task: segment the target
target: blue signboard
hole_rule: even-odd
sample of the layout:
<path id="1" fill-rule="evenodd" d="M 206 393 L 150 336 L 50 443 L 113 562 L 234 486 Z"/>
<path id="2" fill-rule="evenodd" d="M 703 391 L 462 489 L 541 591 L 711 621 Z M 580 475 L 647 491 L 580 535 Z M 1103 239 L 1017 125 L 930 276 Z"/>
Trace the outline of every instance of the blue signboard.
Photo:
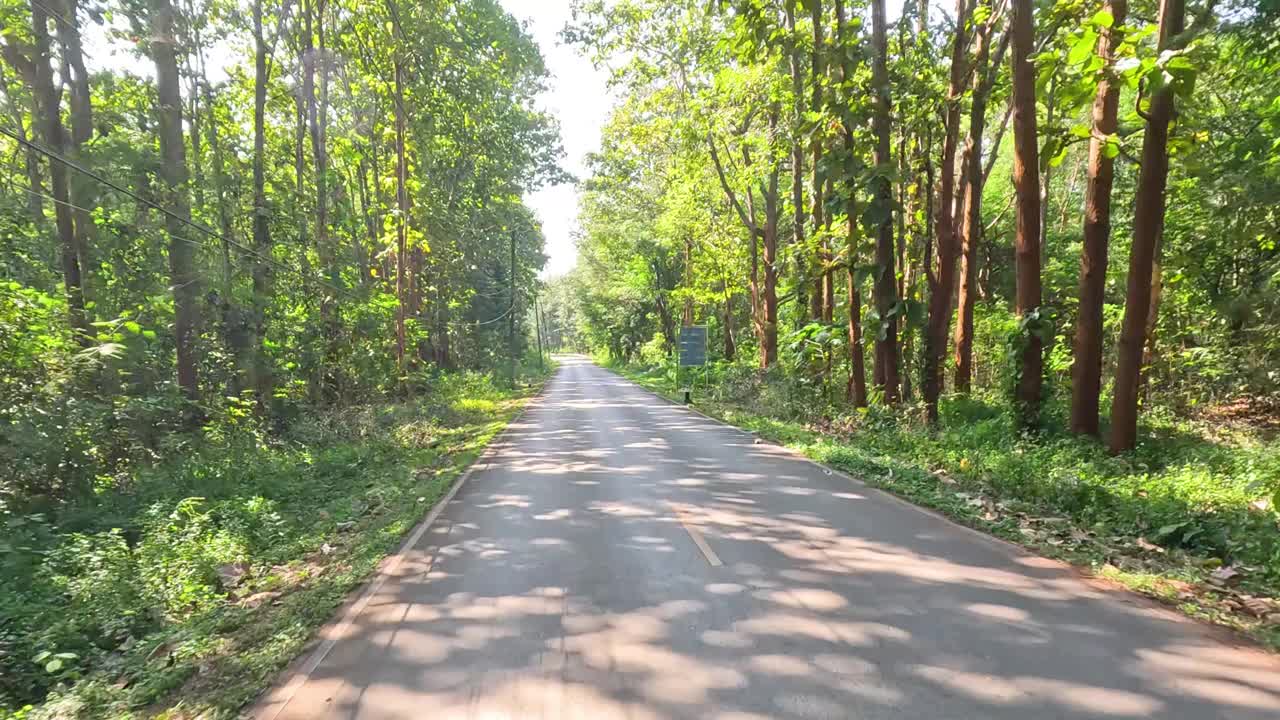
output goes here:
<path id="1" fill-rule="evenodd" d="M 681 328 L 679 336 L 679 365 L 683 367 L 696 366 L 702 366 L 706 364 L 706 350 L 707 328 L 703 326 L 691 326 Z"/>

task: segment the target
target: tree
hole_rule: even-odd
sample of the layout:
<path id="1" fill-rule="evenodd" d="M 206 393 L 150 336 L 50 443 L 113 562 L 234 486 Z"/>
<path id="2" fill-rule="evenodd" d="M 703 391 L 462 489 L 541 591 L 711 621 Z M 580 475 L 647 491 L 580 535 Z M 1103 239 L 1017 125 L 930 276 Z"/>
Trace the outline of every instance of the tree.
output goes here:
<path id="1" fill-rule="evenodd" d="M 1175 84 L 1165 82 L 1151 89 L 1145 114 L 1146 130 L 1143 140 L 1140 171 L 1134 206 L 1134 225 L 1122 329 L 1116 352 L 1117 357 L 1111 420 L 1110 448 L 1114 453 L 1130 449 L 1136 444 L 1140 377 L 1151 312 L 1153 271 L 1160 237 L 1163 231 L 1169 163 L 1168 150 L 1170 125 L 1175 113 Z M 1171 50 L 1185 29 L 1185 0 L 1162 0 L 1159 21 L 1159 50 Z"/>
<path id="2" fill-rule="evenodd" d="M 887 46 L 884 0 L 872 0 L 872 81 L 874 92 L 873 132 L 875 137 L 873 200 L 882 219 L 876 229 L 874 293 L 881 328 L 875 342 L 874 376 L 883 393 L 885 402 L 891 406 L 898 401 L 900 381 L 897 316 L 893 312 L 898 303 L 894 241 L 893 236 L 890 180 L 886 175 L 892 162 L 890 155 L 891 113 L 892 101 L 887 69 Z"/>
<path id="3" fill-rule="evenodd" d="M 272 250 L 270 230 L 270 211 L 266 190 L 266 105 L 269 74 L 267 45 L 264 33 L 264 0 L 253 0 L 254 77 L 253 94 L 253 145 L 252 168 L 253 201 L 252 224 L 253 248 L 252 293 L 252 345 L 253 351 L 252 384 L 260 411 L 267 411 L 273 395 L 274 375 L 270 356 L 265 346 L 267 338 L 266 313 L 271 302 L 272 286 L 271 267 L 269 261 Z"/>
<path id="4" fill-rule="evenodd" d="M 938 405 L 943 383 L 942 363 L 945 356 L 951 312 L 951 300 L 954 289 L 957 248 L 955 221 L 955 158 L 960 130 L 961 102 L 966 74 L 965 51 L 967 44 L 966 30 L 973 5 L 966 0 L 957 0 L 955 29 L 953 37 L 950 78 L 947 91 L 944 135 L 937 196 L 934 206 L 935 249 L 937 260 L 936 270 L 928 274 L 930 292 L 928 322 L 926 332 L 922 389 L 929 419 L 935 423 L 939 416 Z M 1031 110 L 1034 116 L 1034 99 Z"/>
<path id="5" fill-rule="evenodd" d="M 1011 102 L 1014 145 L 1013 164 L 1013 181 L 1015 193 L 1015 310 L 1020 320 L 1017 387 L 1015 395 L 1022 424 L 1029 428 L 1039 421 L 1043 367 L 1040 308 L 1041 304 L 1039 159 L 1037 131 L 1034 55 L 1035 51 L 1033 9 L 1031 0 L 1011 0 L 1012 96 Z"/>
<path id="6" fill-rule="evenodd" d="M 66 132 L 61 120 L 60 93 L 54 83 L 51 61 L 51 43 L 48 31 L 49 16 L 43 4 L 37 0 L 31 0 L 33 46 L 27 54 L 17 46 L 17 41 L 11 34 L 6 38 L 5 57 L 18 74 L 28 79 L 34 94 L 34 104 L 43 122 L 40 128 L 45 147 L 55 153 L 63 154 L 67 149 Z M 55 158 L 49 163 L 57 234 L 61 261 L 63 282 L 70 322 L 82 344 L 89 343 L 90 327 L 86 311 L 82 277 L 83 253 L 76 234 L 66 165 Z"/>
<path id="7" fill-rule="evenodd" d="M 199 315 L 199 279 L 194 266 L 194 250 L 192 242 L 183 236 L 191 222 L 187 188 L 188 176 L 183 138 L 182 103 L 179 86 L 179 74 L 176 55 L 175 12 L 170 0 L 150 0 L 151 51 L 156 70 L 158 131 L 162 163 L 160 172 L 165 185 L 165 224 L 170 237 L 169 250 L 170 277 L 175 308 L 173 328 L 177 361 L 177 383 L 189 400 L 197 401 L 199 393 L 196 349 Z"/>
<path id="8" fill-rule="evenodd" d="M 988 19 L 978 24 L 974 43 L 975 49 L 969 128 L 961 165 L 964 169 L 961 181 L 964 189 L 961 217 L 959 287 L 957 303 L 957 320 L 954 338 L 955 391 L 966 394 L 971 390 L 974 324 L 974 308 L 978 293 L 978 248 L 983 230 L 982 199 L 986 177 L 982 162 L 987 105 L 1009 41 L 1009 33 L 1003 33 L 994 60 L 989 59 L 992 32 L 1000 17 L 989 2 L 983 5 Z"/>
<path id="9" fill-rule="evenodd" d="M 1103 313 L 1111 220 L 1111 197 L 1115 174 L 1114 159 L 1119 152 L 1112 135 L 1116 134 L 1120 87 L 1114 71 L 1117 47 L 1122 38 L 1119 28 L 1124 24 L 1127 13 L 1127 0 L 1107 0 L 1103 10 L 1110 15 L 1110 22 L 1101 32 L 1098 43 L 1098 54 L 1105 62 L 1092 109 L 1093 126 L 1090 141 L 1088 179 L 1085 194 L 1083 242 L 1080 266 L 1078 311 L 1073 345 L 1072 394 L 1070 426 L 1074 433 L 1098 435 L 1103 346 Z"/>

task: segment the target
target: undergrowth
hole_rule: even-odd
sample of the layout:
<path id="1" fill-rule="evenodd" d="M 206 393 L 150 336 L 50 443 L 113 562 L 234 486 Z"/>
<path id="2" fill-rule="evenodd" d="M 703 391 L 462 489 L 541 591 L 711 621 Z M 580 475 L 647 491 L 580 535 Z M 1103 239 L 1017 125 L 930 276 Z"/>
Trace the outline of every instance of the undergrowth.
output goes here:
<path id="1" fill-rule="evenodd" d="M 1074 436 L 1062 429 L 1061 409 L 1049 409 L 1039 433 L 1019 432 L 1011 408 L 997 399 L 945 398 L 940 425 L 930 429 L 919 408 L 858 410 L 826 399 L 821 389 L 798 387 L 782 378 L 723 369 L 695 377 L 694 402 L 696 408 L 972 526 L 1076 564 L 1196 615 L 1230 626 L 1280 650 L 1280 527 L 1273 499 L 1280 488 L 1280 443 L 1268 441 L 1266 434 L 1241 427 L 1207 426 L 1169 414 L 1149 413 L 1139 448 L 1114 457 L 1097 441 Z M 612 366 L 652 390 L 677 400 L 675 379 L 669 367 Z"/>
<path id="2" fill-rule="evenodd" d="M 162 462 L 136 470 L 125 484 L 46 513 L 23 513 L 0 506 L 0 674 L 0 718 L 230 717 L 302 649 L 315 630 L 437 500 L 519 408 L 533 387 L 508 391 L 481 375 L 461 374 L 431 382 L 411 400 L 325 411 L 302 418 L 282 433 L 268 433 L 251 423 L 210 425 Z"/>

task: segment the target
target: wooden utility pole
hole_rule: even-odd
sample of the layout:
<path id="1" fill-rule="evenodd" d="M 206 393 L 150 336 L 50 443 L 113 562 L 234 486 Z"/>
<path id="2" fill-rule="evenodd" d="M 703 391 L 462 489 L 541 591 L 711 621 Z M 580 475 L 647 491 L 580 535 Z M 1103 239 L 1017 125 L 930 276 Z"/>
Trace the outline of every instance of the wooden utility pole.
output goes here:
<path id="1" fill-rule="evenodd" d="M 515 311 L 516 293 L 516 233 L 514 229 L 510 233 L 510 269 L 509 286 L 510 304 L 508 309 L 509 343 L 509 376 L 511 387 L 515 388 L 516 344 Z"/>
<path id="2" fill-rule="evenodd" d="M 545 370 L 543 351 L 542 321 L 538 298 L 535 293 L 534 299 L 535 331 L 538 348 L 539 371 Z"/>

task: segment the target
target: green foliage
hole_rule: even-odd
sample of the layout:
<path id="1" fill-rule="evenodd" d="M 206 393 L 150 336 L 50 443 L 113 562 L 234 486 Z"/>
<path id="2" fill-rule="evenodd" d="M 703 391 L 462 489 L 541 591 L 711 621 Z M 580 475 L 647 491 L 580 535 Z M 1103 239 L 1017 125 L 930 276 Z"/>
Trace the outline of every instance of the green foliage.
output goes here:
<path id="1" fill-rule="evenodd" d="M 1272 596 L 1280 589 L 1280 517 L 1272 498 L 1280 487 L 1280 447 L 1263 434 L 1245 429 L 1225 433 L 1210 426 L 1164 415 L 1151 418 L 1146 429 L 1148 439 L 1127 457 L 1110 456 L 1100 444 L 1054 429 L 1033 435 L 1023 434 L 1010 399 L 944 398 L 941 424 L 931 428 L 919 416 L 876 409 L 859 411 L 825 402 L 818 388 L 790 383 L 788 377 L 743 366 L 717 368 L 709 391 L 694 397 L 699 408 L 833 465 L 922 504 L 935 507 L 986 530 L 1023 542 L 1036 540 L 1027 519 L 1064 518 L 1078 531 L 1065 547 L 1060 539 L 1037 548 L 1055 555 L 1071 549 L 1070 559 L 1099 565 L 1116 561 L 1141 540 L 1161 546 L 1169 557 L 1147 571 L 1177 579 L 1200 578 L 1221 564 L 1244 568 L 1247 591 Z M 621 369 L 657 391 L 670 392 L 670 386 L 648 381 L 653 376 Z M 1046 424 L 1051 428 L 1063 426 L 1059 417 Z"/>
<path id="2" fill-rule="evenodd" d="M 241 418 L 206 427 L 203 438 L 188 438 L 185 453 L 131 472 L 124 489 L 79 498 L 58 508 L 55 517 L 23 513 L 1 504 L 0 582 L 11 590 L 0 597 L 0 708 L 17 708 L 54 691 L 47 717 L 71 703 L 89 702 L 89 717 L 113 717 L 144 704 L 172 702 L 167 693 L 184 683 L 197 666 L 214 669 L 228 685 L 183 692 L 183 702 L 233 710 L 299 649 L 307 634 L 419 516 L 512 413 L 524 392 L 505 389 L 484 374 L 463 373 L 420 380 L 423 400 L 394 405 L 379 404 L 312 414 L 282 435 L 270 438 Z M 239 646 L 244 659 L 226 654 L 228 646 Z M 248 601 L 260 593 L 271 593 L 269 602 Z M 250 673 L 238 661 L 259 663 Z M 310 607 L 301 619 L 299 602 Z"/>

